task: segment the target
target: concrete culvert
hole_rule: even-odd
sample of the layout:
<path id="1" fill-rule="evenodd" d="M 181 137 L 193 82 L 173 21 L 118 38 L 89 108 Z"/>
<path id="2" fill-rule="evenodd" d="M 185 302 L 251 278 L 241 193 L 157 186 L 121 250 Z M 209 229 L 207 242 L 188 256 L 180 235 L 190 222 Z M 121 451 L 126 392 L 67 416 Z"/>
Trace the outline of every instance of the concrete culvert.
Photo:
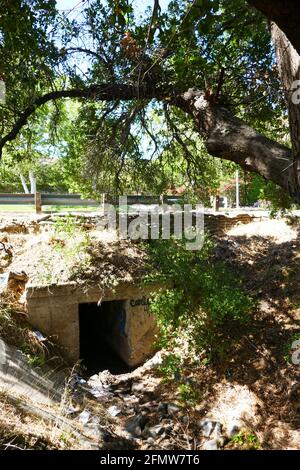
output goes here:
<path id="1" fill-rule="evenodd" d="M 109 365 L 107 360 L 103 365 L 103 357 L 111 359 L 113 355 L 127 365 L 127 370 L 143 363 L 153 352 L 153 346 L 156 330 L 156 324 L 155 319 L 149 308 L 150 293 L 162 287 L 157 285 L 141 286 L 140 281 L 129 283 L 120 283 L 113 289 L 101 289 L 97 286 L 86 288 L 80 288 L 76 283 L 52 286 L 34 286 L 30 284 L 26 286 L 26 303 L 29 323 L 62 346 L 62 353 L 71 364 L 82 358 L 87 366 L 97 370 L 123 367 L 122 362 Z M 99 349 L 105 346 L 106 349 Z"/>
<path id="2" fill-rule="evenodd" d="M 79 304 L 79 321 L 80 343 L 80 358 L 83 362 L 83 365 L 89 374 L 93 374 L 103 370 L 108 370 L 113 374 L 127 373 L 133 369 L 124 360 L 122 356 L 127 353 L 126 315 L 125 300 L 118 300 L 116 301 L 104 301 L 99 305 L 96 303 L 85 303 Z"/>

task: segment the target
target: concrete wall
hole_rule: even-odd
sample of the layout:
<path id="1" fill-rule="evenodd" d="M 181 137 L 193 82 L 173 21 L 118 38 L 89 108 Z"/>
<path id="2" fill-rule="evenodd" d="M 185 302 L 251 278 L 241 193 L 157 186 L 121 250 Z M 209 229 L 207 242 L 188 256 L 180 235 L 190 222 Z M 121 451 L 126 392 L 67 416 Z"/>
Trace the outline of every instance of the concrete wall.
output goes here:
<path id="1" fill-rule="evenodd" d="M 111 344 L 125 362 L 130 366 L 134 366 L 144 361 L 151 352 L 156 328 L 155 320 L 148 307 L 149 292 L 156 290 L 159 286 L 141 286 L 133 284 L 121 284 L 113 290 L 103 290 L 97 286 L 84 291 L 74 284 L 64 284 L 66 285 L 44 287 L 32 286 L 26 286 L 26 300 L 29 322 L 36 328 L 40 330 L 55 342 L 63 347 L 63 354 L 69 362 L 76 362 L 80 357 L 79 330 L 79 304 L 82 303 L 103 301 L 124 300 L 124 307 L 122 324 L 117 316 L 120 312 L 111 312 L 111 325 L 112 333 L 109 337 Z"/>

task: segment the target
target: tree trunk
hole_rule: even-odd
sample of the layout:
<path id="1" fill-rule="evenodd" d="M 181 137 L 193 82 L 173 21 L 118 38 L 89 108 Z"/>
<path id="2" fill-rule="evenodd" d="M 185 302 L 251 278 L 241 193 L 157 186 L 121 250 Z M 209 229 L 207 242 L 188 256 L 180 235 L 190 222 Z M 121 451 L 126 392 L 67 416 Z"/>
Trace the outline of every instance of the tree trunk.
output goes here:
<path id="1" fill-rule="evenodd" d="M 299 28 L 300 22 L 300 15 L 299 0 L 247 0 L 248 4 L 255 7 L 255 8 L 263 13 L 270 21 L 274 21 L 285 34 L 294 47 L 300 55 L 300 32 Z"/>
<path id="2" fill-rule="evenodd" d="M 29 174 L 29 178 L 31 186 L 30 192 L 31 194 L 35 194 L 36 192 L 36 179 L 32 171 L 30 171 Z"/>
<path id="3" fill-rule="evenodd" d="M 23 188 L 25 194 L 29 194 L 29 191 L 24 177 L 22 173 L 19 174 L 20 178 Z"/>
<path id="4" fill-rule="evenodd" d="M 298 200 L 300 196 L 300 115 L 299 92 L 297 92 L 297 87 L 299 90 L 300 80 L 300 57 L 298 53 L 284 34 L 275 23 L 272 23 L 271 30 L 272 40 L 276 51 L 277 65 L 280 78 L 283 87 L 288 110 L 290 134 L 292 146 L 293 154 L 294 184 L 295 194 L 291 194 Z"/>

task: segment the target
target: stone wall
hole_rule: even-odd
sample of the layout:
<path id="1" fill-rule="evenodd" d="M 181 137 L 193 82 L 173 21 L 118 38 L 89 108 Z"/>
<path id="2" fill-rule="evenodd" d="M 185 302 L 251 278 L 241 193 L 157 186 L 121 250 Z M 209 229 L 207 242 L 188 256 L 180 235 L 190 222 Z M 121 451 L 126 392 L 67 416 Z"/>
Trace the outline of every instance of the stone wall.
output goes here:
<path id="1" fill-rule="evenodd" d="M 221 213 L 205 213 L 204 218 L 204 228 L 214 235 L 221 235 L 235 226 L 239 224 L 246 224 L 257 221 L 261 221 L 263 217 L 248 213 L 240 213 L 236 215 L 228 215 Z"/>
<path id="2" fill-rule="evenodd" d="M 147 223 L 148 227 L 148 238 L 152 238 L 151 231 L 151 227 L 156 228 L 159 234 L 164 233 L 161 228 L 166 226 L 167 233 L 174 234 L 174 221 L 179 228 L 180 226 L 183 234 L 184 228 L 184 222 L 183 213 L 179 212 L 175 214 L 171 213 L 157 214 L 156 217 L 145 214 L 140 218 L 136 215 L 124 215 L 122 221 L 122 215 L 120 215 L 120 221 L 117 217 L 116 221 L 118 226 L 122 226 L 122 231 L 127 225 L 127 233 L 129 230 L 129 226 L 133 227 L 134 222 L 140 220 L 143 224 Z M 238 224 L 245 224 L 256 221 L 260 221 L 264 217 L 249 213 L 236 213 L 226 214 L 218 212 L 206 212 L 203 214 L 204 230 L 208 231 L 213 235 L 220 236 L 233 227 Z M 195 212 L 192 214 L 191 221 L 193 226 L 199 226 L 200 216 L 202 215 L 198 215 L 198 222 Z"/>

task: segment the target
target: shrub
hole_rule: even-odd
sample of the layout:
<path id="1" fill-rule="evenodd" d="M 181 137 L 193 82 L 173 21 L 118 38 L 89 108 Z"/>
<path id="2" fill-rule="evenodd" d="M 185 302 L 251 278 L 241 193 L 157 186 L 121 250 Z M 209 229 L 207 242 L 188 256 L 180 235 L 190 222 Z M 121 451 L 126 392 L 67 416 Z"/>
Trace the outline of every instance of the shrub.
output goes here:
<path id="1" fill-rule="evenodd" d="M 188 332 L 188 341 L 197 351 L 204 350 L 209 353 L 211 359 L 222 356 L 227 351 L 231 328 L 246 324 L 250 320 L 249 313 L 254 307 L 254 301 L 243 291 L 240 279 L 227 269 L 224 263 L 215 259 L 212 255 L 213 243 L 206 237 L 203 248 L 199 251 L 189 251 L 185 249 L 185 241 L 173 239 L 169 240 L 155 240 L 148 245 L 150 273 L 147 278 L 148 281 L 167 281 L 172 283 L 172 288 L 162 289 L 152 295 L 150 307 L 157 318 L 161 333 L 160 340 L 160 345 L 167 345 L 176 337 L 181 328 Z"/>

